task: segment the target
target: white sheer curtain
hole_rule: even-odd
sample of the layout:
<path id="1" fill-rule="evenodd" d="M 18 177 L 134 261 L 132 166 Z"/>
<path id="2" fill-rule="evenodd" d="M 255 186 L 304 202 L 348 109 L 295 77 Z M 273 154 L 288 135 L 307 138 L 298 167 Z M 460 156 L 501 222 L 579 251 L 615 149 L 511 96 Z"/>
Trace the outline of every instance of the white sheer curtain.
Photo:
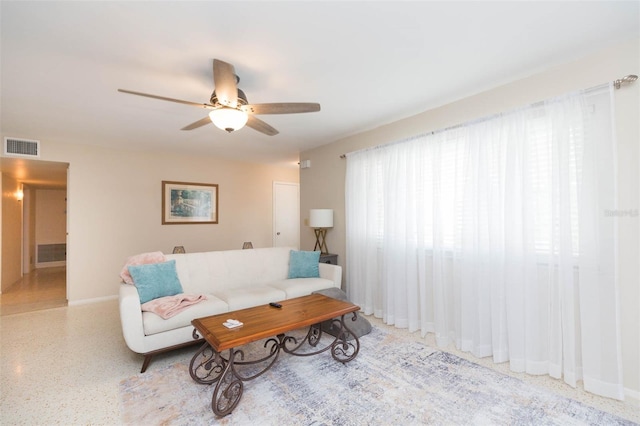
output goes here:
<path id="1" fill-rule="evenodd" d="M 493 356 L 495 362 L 510 361 L 511 370 L 560 377 L 573 386 L 581 379 L 587 391 L 623 400 L 616 273 L 616 218 L 605 215 L 607 209 L 615 209 L 615 145 L 612 121 L 612 86 L 567 95 L 452 129 L 347 155 L 346 200 L 347 238 L 347 287 L 350 299 L 365 311 L 399 327 L 435 333 L 438 346 L 453 344 L 480 357 Z"/>

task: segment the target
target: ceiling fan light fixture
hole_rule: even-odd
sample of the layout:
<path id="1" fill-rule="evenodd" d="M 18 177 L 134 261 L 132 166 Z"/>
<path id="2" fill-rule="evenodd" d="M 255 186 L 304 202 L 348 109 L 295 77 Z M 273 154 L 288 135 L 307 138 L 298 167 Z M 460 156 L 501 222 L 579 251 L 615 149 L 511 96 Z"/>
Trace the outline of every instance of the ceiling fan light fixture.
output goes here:
<path id="1" fill-rule="evenodd" d="M 192 130 L 212 123 L 217 127 L 230 133 L 247 125 L 254 130 L 268 136 L 274 136 L 278 134 L 277 130 L 255 116 L 262 114 L 286 114 L 315 112 L 320 111 L 320 105 L 316 103 L 277 103 L 249 104 L 245 93 L 236 86 L 240 80 L 235 71 L 234 66 L 218 59 L 213 59 L 213 77 L 215 88 L 210 97 L 210 103 L 199 103 L 128 90 L 117 89 L 121 92 L 161 100 L 214 110 L 209 113 L 209 117 L 204 117 L 182 128 L 181 130 Z M 247 115 L 251 113 L 251 121 Z"/>
<path id="2" fill-rule="evenodd" d="M 223 107 L 214 110 L 209 113 L 209 116 L 213 124 L 217 127 L 230 133 L 240 129 L 247 123 L 248 115 L 246 112 L 233 108 Z"/>

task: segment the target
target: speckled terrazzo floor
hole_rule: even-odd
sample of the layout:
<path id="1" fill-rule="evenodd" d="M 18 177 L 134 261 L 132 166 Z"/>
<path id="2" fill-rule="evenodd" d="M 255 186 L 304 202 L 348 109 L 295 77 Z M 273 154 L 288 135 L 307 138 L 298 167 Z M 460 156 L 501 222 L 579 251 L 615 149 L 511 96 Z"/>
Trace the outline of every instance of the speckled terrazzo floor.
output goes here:
<path id="1" fill-rule="evenodd" d="M 93 424 L 115 425 L 121 423 L 118 395 L 118 384 L 124 379 L 134 375 L 140 370 L 142 358 L 127 349 L 121 335 L 117 301 L 113 300 L 94 304 L 66 307 L 0 317 L 0 425 L 64 425 Z M 456 355 L 546 388 L 561 395 L 575 399 L 600 409 L 640 423 L 640 407 L 632 402 L 620 402 L 596 397 L 552 379 L 509 373 L 507 365 L 494 365 L 489 359 L 479 360 L 469 355 L 452 350 Z M 188 360 L 196 347 L 183 349 L 155 358 L 149 369 L 161 368 L 179 361 Z M 397 333 L 402 333 L 433 346 L 429 338 L 423 339 L 416 333 L 410 334 L 404 330 L 389 329 Z M 378 319 L 367 317 L 375 327 L 387 327 Z"/>

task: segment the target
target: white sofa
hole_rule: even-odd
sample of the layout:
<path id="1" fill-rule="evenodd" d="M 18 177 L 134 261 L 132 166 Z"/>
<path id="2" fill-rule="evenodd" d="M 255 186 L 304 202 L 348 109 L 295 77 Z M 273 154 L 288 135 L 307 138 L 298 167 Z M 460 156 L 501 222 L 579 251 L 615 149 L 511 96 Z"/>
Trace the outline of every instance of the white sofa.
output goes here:
<path id="1" fill-rule="evenodd" d="M 204 294 L 208 299 L 189 307 L 171 318 L 165 319 L 154 313 L 142 311 L 138 291 L 134 285 L 121 283 L 119 294 L 120 317 L 124 338 L 128 347 L 134 352 L 145 355 L 141 372 L 145 371 L 153 355 L 197 342 L 192 335 L 194 329 L 191 323 L 192 319 L 224 313 L 311 294 L 312 292 L 341 286 L 341 266 L 319 263 L 319 278 L 298 278 L 288 279 L 290 248 L 259 248 L 253 249 L 165 255 L 166 260 L 175 259 L 178 278 L 185 294 Z"/>

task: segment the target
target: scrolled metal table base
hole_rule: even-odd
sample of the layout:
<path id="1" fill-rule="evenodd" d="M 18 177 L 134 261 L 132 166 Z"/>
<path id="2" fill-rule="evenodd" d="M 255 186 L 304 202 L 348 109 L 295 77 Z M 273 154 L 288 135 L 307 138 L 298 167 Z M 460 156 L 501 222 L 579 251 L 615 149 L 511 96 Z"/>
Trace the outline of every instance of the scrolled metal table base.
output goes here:
<path id="1" fill-rule="evenodd" d="M 259 359 L 245 360 L 245 354 L 243 350 L 234 348 L 229 349 L 226 357 L 216 351 L 206 342 L 196 353 L 192 358 L 189 367 L 190 376 L 198 383 L 207 385 L 216 384 L 212 397 L 212 410 L 218 416 L 222 417 L 231 413 L 239 403 L 243 392 L 243 382 L 255 379 L 270 369 L 276 361 L 281 351 L 294 356 L 311 356 L 330 350 L 333 358 L 343 364 L 352 360 L 357 356 L 360 347 L 358 337 L 345 325 L 344 315 L 338 319 L 331 320 L 333 325 L 339 327 L 335 337 L 327 346 L 318 349 L 323 333 L 321 324 L 312 325 L 304 338 L 300 339 L 284 334 L 266 340 L 263 346 L 267 349 L 267 354 Z M 246 376 L 237 371 L 239 367 L 256 366 L 263 363 L 262 369 L 252 370 Z M 357 315 L 354 311 L 352 321 L 356 321 Z"/>

